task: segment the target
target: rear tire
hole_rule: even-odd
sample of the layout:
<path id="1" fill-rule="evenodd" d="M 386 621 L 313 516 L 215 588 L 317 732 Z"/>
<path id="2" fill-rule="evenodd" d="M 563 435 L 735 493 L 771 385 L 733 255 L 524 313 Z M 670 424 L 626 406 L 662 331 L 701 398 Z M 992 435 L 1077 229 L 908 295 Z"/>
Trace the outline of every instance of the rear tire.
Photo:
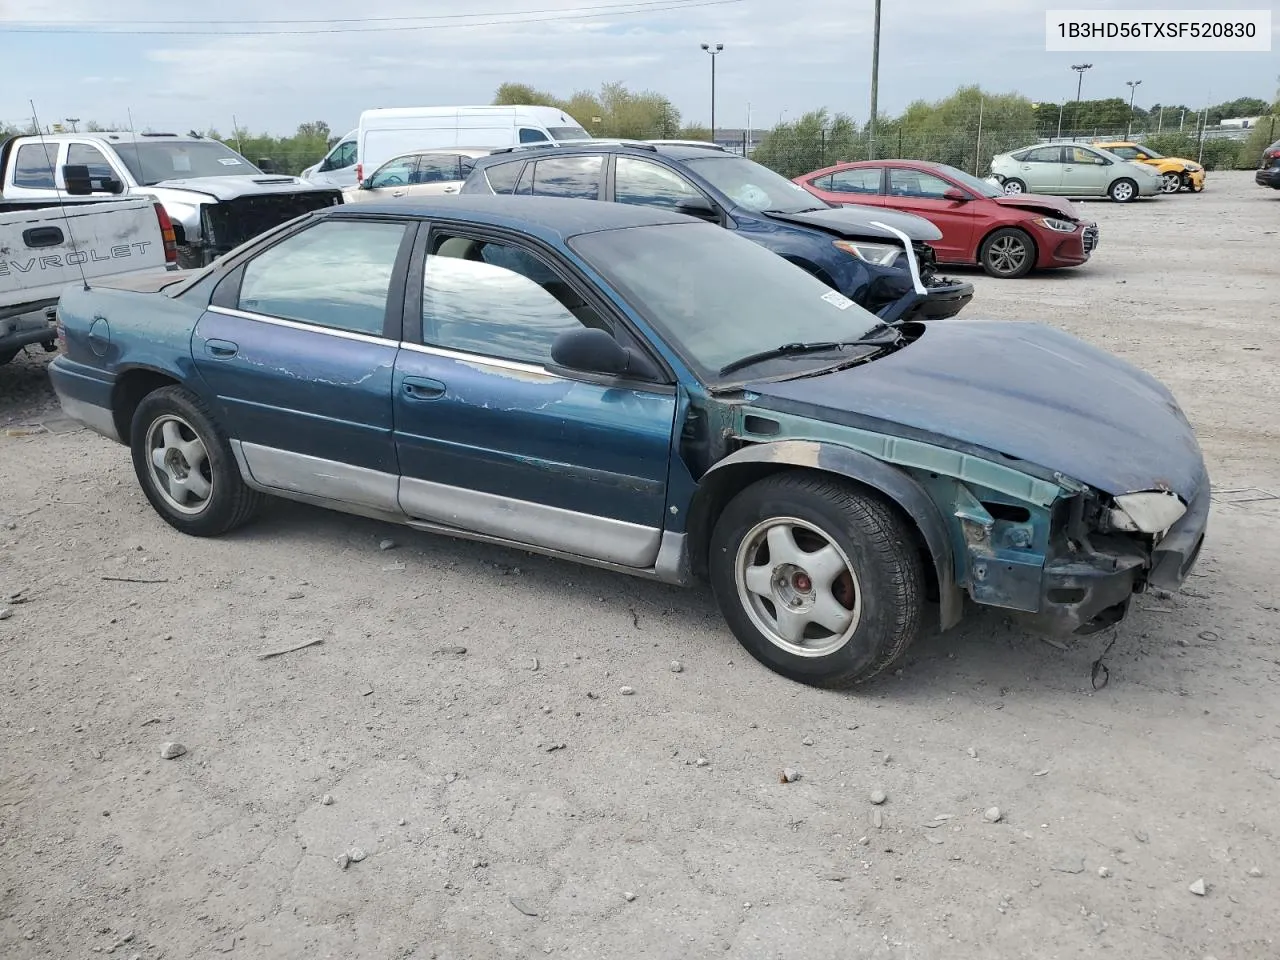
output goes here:
<path id="1" fill-rule="evenodd" d="M 1003 279 L 1013 279 L 1023 277 L 1033 269 L 1037 256 L 1036 246 L 1033 240 L 1024 230 L 1008 227 L 996 230 L 984 240 L 979 252 L 979 261 L 986 272 L 991 276 Z"/>
<path id="2" fill-rule="evenodd" d="M 728 504 L 713 530 L 709 555 L 710 580 L 726 622 L 744 648 L 769 669 L 798 682 L 821 687 L 846 687 L 866 682 L 887 669 L 902 656 L 918 632 L 924 600 L 924 571 L 911 529 L 884 501 L 844 480 L 810 471 L 798 470 L 772 475 L 744 489 Z"/>
<path id="3" fill-rule="evenodd" d="M 131 421 L 130 442 L 135 473 L 148 501 L 166 522 L 183 533 L 205 537 L 222 535 L 248 522 L 261 504 L 263 496 L 245 485 L 227 438 L 201 399 L 184 387 L 170 386 L 149 393 L 139 404 Z"/>
<path id="4" fill-rule="evenodd" d="M 1119 203 L 1127 203 L 1136 200 L 1139 195 L 1137 184 L 1133 180 L 1126 178 L 1120 178 L 1112 183 L 1108 190 L 1108 195 L 1112 201 Z"/>
<path id="5" fill-rule="evenodd" d="M 1019 195 L 1027 193 L 1027 186 L 1025 182 L 1017 178 L 1009 178 L 1003 181 L 1003 190 L 1006 195 Z"/>

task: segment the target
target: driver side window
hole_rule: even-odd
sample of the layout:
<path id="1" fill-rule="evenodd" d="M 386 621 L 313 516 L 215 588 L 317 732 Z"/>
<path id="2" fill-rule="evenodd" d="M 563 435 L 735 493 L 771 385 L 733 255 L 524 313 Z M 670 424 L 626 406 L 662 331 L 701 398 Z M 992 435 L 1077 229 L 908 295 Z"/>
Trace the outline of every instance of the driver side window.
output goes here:
<path id="1" fill-rule="evenodd" d="M 373 174 L 370 185 L 373 189 L 396 186 L 403 186 L 413 182 L 418 165 L 418 156 L 406 156 L 390 161 Z"/>
<path id="2" fill-rule="evenodd" d="M 1078 164 L 1101 165 L 1105 163 L 1104 159 L 1099 155 L 1091 151 L 1078 147 L 1073 147 L 1068 150 L 1070 157 L 1070 161 Z"/>
<path id="3" fill-rule="evenodd" d="M 561 275 L 538 256 L 515 244 L 439 233 L 433 237 L 424 272 L 422 323 L 424 343 L 445 349 L 543 366 L 551 363 L 551 345 L 559 334 L 584 327 L 611 330 L 610 325 Z"/>
<path id="4" fill-rule="evenodd" d="M 625 156 L 618 156 L 615 161 L 614 199 L 618 203 L 653 206 L 674 209 L 680 201 L 703 199 L 701 193 L 677 174 L 660 165 L 648 161 Z"/>

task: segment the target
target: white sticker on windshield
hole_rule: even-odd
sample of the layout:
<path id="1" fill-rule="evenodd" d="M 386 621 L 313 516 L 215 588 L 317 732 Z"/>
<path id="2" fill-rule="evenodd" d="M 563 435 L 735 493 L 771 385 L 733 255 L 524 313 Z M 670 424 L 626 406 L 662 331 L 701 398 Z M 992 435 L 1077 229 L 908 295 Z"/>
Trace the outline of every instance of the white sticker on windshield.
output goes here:
<path id="1" fill-rule="evenodd" d="M 854 305 L 854 302 L 837 291 L 833 290 L 823 295 L 821 299 L 833 305 L 842 310 L 844 310 Z"/>
<path id="2" fill-rule="evenodd" d="M 241 165 L 241 160 L 234 158 L 219 158 L 218 161 L 220 164 L 229 166 L 234 165 Z"/>

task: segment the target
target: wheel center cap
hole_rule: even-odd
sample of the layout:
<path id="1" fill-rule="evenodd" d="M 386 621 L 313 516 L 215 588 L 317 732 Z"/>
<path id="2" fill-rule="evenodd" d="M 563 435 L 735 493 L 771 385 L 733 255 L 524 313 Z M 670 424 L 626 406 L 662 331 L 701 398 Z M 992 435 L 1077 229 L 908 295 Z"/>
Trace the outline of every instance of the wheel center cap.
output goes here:
<path id="1" fill-rule="evenodd" d="M 793 576 L 792 581 L 792 585 L 799 593 L 807 593 L 811 591 L 812 587 L 812 582 L 810 577 L 803 571 L 797 571 Z"/>

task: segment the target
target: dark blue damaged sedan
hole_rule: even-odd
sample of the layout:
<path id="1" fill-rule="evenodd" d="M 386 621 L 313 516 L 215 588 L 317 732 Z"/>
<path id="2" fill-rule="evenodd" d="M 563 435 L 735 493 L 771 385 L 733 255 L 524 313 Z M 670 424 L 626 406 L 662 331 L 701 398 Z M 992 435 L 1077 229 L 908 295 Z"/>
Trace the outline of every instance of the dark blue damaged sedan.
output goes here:
<path id="1" fill-rule="evenodd" d="M 1027 322 L 884 323 L 805 271 L 731 232 L 695 219 L 640 206 L 523 197 L 461 197 L 436 201 L 338 206 L 308 215 L 261 236 L 198 272 L 136 277 L 63 293 L 52 380 L 67 414 L 129 447 L 141 489 L 162 519 L 187 535 L 219 536 L 248 521 L 270 496 L 289 498 L 449 535 L 492 542 L 683 585 L 708 579 L 733 633 L 759 661 L 795 681 L 830 686 L 857 684 L 900 658 L 935 607 L 944 630 L 960 621 L 965 601 L 1027 614 L 1046 630 L 1086 633 L 1117 622 L 1147 585 L 1176 588 L 1196 560 L 1206 530 L 1210 483 L 1193 430 L 1169 391 L 1150 376 L 1058 330 Z"/>

